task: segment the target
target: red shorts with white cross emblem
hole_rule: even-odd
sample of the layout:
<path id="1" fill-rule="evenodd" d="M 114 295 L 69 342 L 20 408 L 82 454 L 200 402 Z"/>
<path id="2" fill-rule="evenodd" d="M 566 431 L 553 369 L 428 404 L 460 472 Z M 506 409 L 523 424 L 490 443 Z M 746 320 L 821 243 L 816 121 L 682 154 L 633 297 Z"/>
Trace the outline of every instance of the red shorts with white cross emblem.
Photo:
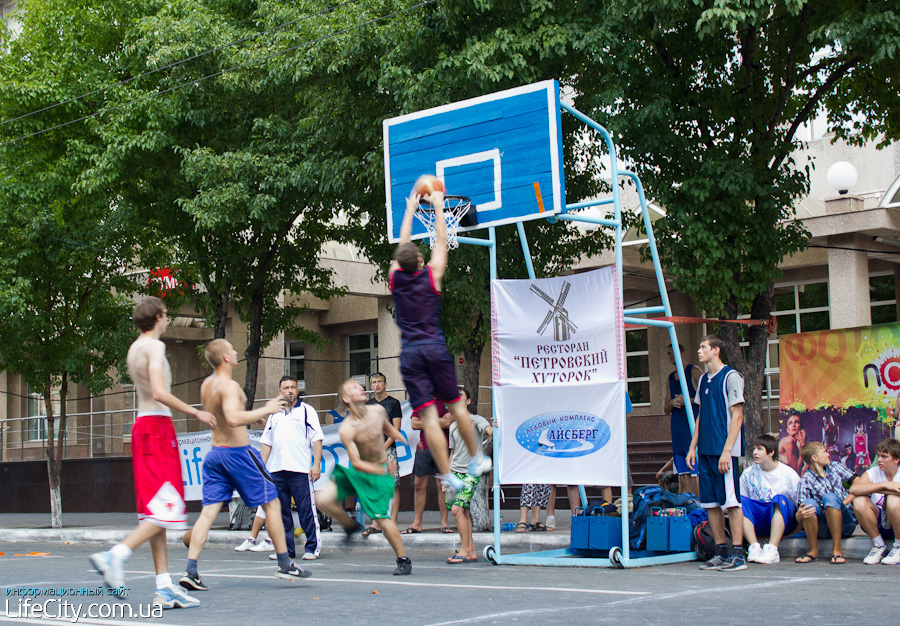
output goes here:
<path id="1" fill-rule="evenodd" d="M 138 415 L 132 430 L 132 459 L 138 517 L 140 521 L 146 520 L 166 529 L 187 529 L 187 520 L 178 444 L 171 417 L 158 415 Z"/>

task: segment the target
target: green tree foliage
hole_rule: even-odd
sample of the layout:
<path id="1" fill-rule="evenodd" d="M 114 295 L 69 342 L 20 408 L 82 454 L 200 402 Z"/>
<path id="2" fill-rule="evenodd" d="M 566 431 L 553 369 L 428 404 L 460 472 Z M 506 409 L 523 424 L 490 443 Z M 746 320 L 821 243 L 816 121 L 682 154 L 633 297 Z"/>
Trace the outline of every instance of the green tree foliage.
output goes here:
<path id="1" fill-rule="evenodd" d="M 201 288 L 191 293 L 192 304 L 214 324 L 216 336 L 223 336 L 229 303 L 248 326 L 246 392 L 249 406 L 254 400 L 260 351 L 284 330 L 313 343 L 321 338 L 295 324 L 303 308 L 284 302 L 283 293 L 310 293 L 326 299 L 342 292 L 334 286 L 331 272 L 318 264 L 321 247 L 328 240 L 344 241 L 352 229 L 342 217 L 345 204 L 341 188 L 329 183 L 351 166 L 333 148 L 329 130 L 336 118 L 319 115 L 305 100 L 325 97 L 299 80 L 269 67 L 280 54 L 283 62 L 297 64 L 298 53 L 285 52 L 296 39 L 307 40 L 321 6 L 291 13 L 279 3 L 184 0 L 152 3 L 126 34 L 123 61 L 130 75 L 145 75 L 117 93 L 119 101 L 137 101 L 112 113 L 114 121 L 103 129 L 107 145 L 90 174 L 95 181 L 107 181 L 138 221 L 152 228 L 161 240 L 144 252 L 155 259 L 166 256 Z"/>
<path id="2" fill-rule="evenodd" d="M 578 3 L 553 3 L 540 0 L 516 1 L 459 1 L 422 4 L 408 0 L 360 3 L 329 15 L 330 30 L 349 29 L 346 35 L 315 46 L 305 57 L 307 64 L 288 65 L 288 58 L 276 62 L 298 77 L 310 75 L 317 93 L 305 95 L 308 105 L 340 121 L 329 128 L 334 146 L 351 166 L 339 180 L 345 197 L 366 216 L 366 227 L 358 230 L 353 240 L 385 271 L 394 247 L 386 243 L 382 130 L 383 119 L 545 79 L 561 79 L 565 86 L 583 63 L 577 44 L 583 26 Z M 450 254 L 450 264 L 444 283 L 443 324 L 451 350 L 466 357 L 466 381 L 476 403 L 480 357 L 490 332 L 488 251 L 482 247 L 462 246 Z M 572 266 L 581 255 L 598 252 L 610 242 L 602 233 L 580 238 L 577 230 L 563 223 L 550 224 L 542 220 L 525 225 L 537 275 L 550 275 Z M 597 192 L 600 184 L 577 164 L 584 159 L 583 143 L 577 142 L 582 127 L 573 118 L 563 117 L 567 196 L 581 199 Z M 527 277 L 523 255 L 515 227 L 498 228 L 498 264 L 501 278 Z M 378 18 L 406 9 L 401 16 L 384 20 Z"/>
<path id="3" fill-rule="evenodd" d="M 795 163 L 791 154 L 802 145 L 795 133 L 825 106 L 837 137 L 857 144 L 877 138 L 883 143 L 900 136 L 897 116 L 898 94 L 895 56 L 900 52 L 900 2 L 855 0 L 827 2 L 740 0 L 612 0 L 596 4 L 595 23 L 581 41 L 592 53 L 575 83 L 579 106 L 614 131 L 623 157 L 632 161 L 650 196 L 667 210 L 667 216 L 654 224 L 663 262 L 679 290 L 690 295 L 707 313 L 732 319 L 741 314 L 766 320 L 773 305 L 773 287 L 782 259 L 804 248 L 807 232 L 794 218 L 794 202 L 808 190 L 809 163 Z M 763 431 L 758 410 L 765 359 L 766 331 L 758 326 L 751 329 L 746 360 L 739 349 L 736 325 L 721 326 L 731 361 L 749 381 L 745 414 L 750 435 Z"/>
<path id="4" fill-rule="evenodd" d="M 89 112 L 98 102 L 93 97 L 73 102 L 41 116 L 13 119 L 50 103 L 61 102 L 116 79 L 109 59 L 115 56 L 121 16 L 110 7 L 92 9 L 79 2 L 32 0 L 23 21 L 26 28 L 18 39 L 0 41 L 9 51 L 0 55 L 0 121 L 0 175 L 0 317 L 0 368 L 18 374 L 32 388 L 43 393 L 48 419 L 47 455 L 53 527 L 61 527 L 60 471 L 67 438 L 67 396 L 72 382 L 94 393 L 111 386 L 116 371 L 123 371 L 124 352 L 134 332 L 129 319 L 132 304 L 123 296 L 135 288 L 121 259 L 129 259 L 137 239 L 122 228 L 124 216 L 104 190 L 84 191 L 82 174 L 92 160 L 98 135 L 90 125 L 73 123 L 37 141 L 8 141 Z M 60 415 L 54 416 L 51 389 L 60 389 Z"/>

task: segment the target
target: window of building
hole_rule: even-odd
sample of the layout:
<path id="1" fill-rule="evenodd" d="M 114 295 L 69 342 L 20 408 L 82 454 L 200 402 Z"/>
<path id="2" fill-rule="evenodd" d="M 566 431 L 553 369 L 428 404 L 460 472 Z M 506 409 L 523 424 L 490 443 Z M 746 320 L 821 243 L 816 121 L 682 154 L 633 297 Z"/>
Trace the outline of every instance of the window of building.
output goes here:
<path id="1" fill-rule="evenodd" d="M 47 407 L 42 392 L 35 392 L 29 386 L 28 390 L 26 406 L 27 417 L 23 423 L 23 440 L 28 441 L 42 441 L 47 439 L 48 433 Z M 59 390 L 54 388 L 51 392 L 51 401 L 54 416 L 58 416 L 61 411 Z"/>
<path id="2" fill-rule="evenodd" d="M 363 376 L 367 377 L 378 370 L 378 335 L 376 331 L 372 333 L 357 334 L 348 336 L 348 349 L 349 371 L 350 377 L 359 376 Z"/>
<path id="3" fill-rule="evenodd" d="M 650 405 L 650 395 L 649 357 L 648 342 L 648 334 L 647 329 L 627 330 L 625 334 L 626 354 L 627 390 L 633 406 Z"/>
<path id="4" fill-rule="evenodd" d="M 880 324 L 898 322 L 894 272 L 881 274 L 871 275 L 869 279 L 870 301 L 872 324 Z"/>
<path id="5" fill-rule="evenodd" d="M 17 8 L 17 2 L 4 2 L 0 1 L 0 19 L 5 23 L 6 27 L 14 33 L 17 34 L 21 32 L 21 25 L 14 15 Z"/>
<path id="6" fill-rule="evenodd" d="M 297 379 L 298 383 L 298 387 L 301 391 L 305 391 L 305 344 L 301 341 L 286 336 L 284 347 L 285 361 L 285 375 L 290 375 Z"/>

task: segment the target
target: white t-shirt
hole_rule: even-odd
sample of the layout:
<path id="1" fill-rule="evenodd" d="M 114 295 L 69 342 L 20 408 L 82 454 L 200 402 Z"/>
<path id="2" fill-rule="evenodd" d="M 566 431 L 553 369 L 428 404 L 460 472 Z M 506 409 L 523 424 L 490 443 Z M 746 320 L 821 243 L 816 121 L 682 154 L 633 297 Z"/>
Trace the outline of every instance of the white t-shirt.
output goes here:
<path id="1" fill-rule="evenodd" d="M 312 445 L 314 441 L 323 441 L 324 437 L 316 411 L 306 403 L 300 402 L 287 413 L 277 413 L 269 416 L 266 426 L 260 439 L 261 443 L 270 446 L 271 450 L 265 466 L 270 472 L 283 471 L 290 471 L 309 474 L 312 464 Z"/>
<path id="2" fill-rule="evenodd" d="M 890 480 L 883 471 L 877 465 L 865 471 L 871 483 L 889 482 Z M 884 504 L 885 495 L 881 493 L 873 493 L 869 495 L 871 500 L 878 508 L 883 508 Z M 893 478 L 893 482 L 900 482 L 900 469 L 898 469 Z"/>
<path id="3" fill-rule="evenodd" d="M 800 478 L 796 471 L 786 464 L 779 462 L 777 467 L 770 471 L 764 471 L 759 465 L 755 463 L 743 472 L 740 479 L 740 496 L 763 502 L 771 502 L 776 495 L 783 495 L 796 504 L 799 496 L 799 488 Z"/>

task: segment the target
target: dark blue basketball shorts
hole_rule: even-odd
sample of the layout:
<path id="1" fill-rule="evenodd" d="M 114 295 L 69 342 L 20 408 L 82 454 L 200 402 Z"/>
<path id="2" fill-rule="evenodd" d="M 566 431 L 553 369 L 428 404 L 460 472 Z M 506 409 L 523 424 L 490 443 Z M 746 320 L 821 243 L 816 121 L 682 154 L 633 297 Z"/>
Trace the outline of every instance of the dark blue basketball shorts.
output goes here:
<path id="1" fill-rule="evenodd" d="M 400 371 L 414 412 L 434 403 L 435 396 L 446 403 L 453 403 L 460 399 L 453 360 L 446 346 L 441 343 L 431 343 L 409 346 L 402 349 L 400 357 Z"/>
<path id="2" fill-rule="evenodd" d="M 202 471 L 203 489 L 202 505 L 231 501 L 233 490 L 237 490 L 246 505 L 250 507 L 260 506 L 278 497 L 276 489 L 263 463 L 259 452 L 250 446 L 231 448 L 213 446 L 204 459 Z"/>
<path id="3" fill-rule="evenodd" d="M 699 472 L 699 486 L 701 506 L 705 508 L 713 508 L 720 507 L 728 509 L 741 506 L 739 480 L 738 457 L 732 457 L 731 468 L 724 474 L 720 473 L 718 467 L 719 455 L 697 455 L 697 460 Z"/>

